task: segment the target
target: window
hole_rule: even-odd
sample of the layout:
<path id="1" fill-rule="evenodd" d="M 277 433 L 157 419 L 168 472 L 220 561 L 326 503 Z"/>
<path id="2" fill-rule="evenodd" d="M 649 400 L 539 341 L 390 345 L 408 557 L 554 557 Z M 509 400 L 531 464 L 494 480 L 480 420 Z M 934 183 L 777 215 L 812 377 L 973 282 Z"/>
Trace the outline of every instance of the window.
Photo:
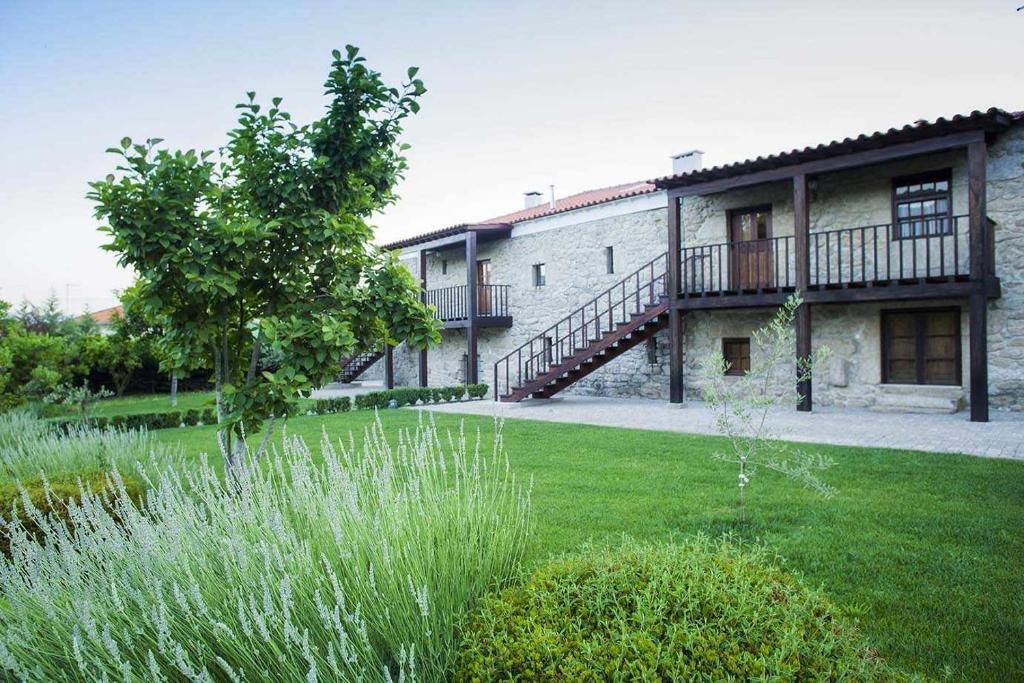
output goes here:
<path id="1" fill-rule="evenodd" d="M 894 239 L 904 239 L 953 234 L 951 206 L 951 174 L 948 170 L 893 179 L 893 211 Z"/>
<path id="2" fill-rule="evenodd" d="M 534 264 L 532 268 L 533 278 L 533 285 L 536 287 L 544 286 L 546 283 L 546 273 L 545 264 L 542 263 L 538 264 Z"/>
<path id="3" fill-rule="evenodd" d="M 961 385 L 960 310 L 954 308 L 946 309 L 882 311 L 882 383 L 941 385 Z"/>
<path id="4" fill-rule="evenodd" d="M 614 267 L 614 248 L 611 246 L 607 246 L 605 249 L 606 263 L 606 271 L 608 274 L 612 274 L 615 272 Z"/>
<path id="5" fill-rule="evenodd" d="M 722 353 L 727 365 L 725 375 L 741 376 L 750 371 L 750 338 L 723 338 L 722 343 Z"/>
<path id="6" fill-rule="evenodd" d="M 442 274 L 447 274 L 448 270 L 448 261 L 446 260 L 442 260 Z"/>
<path id="7" fill-rule="evenodd" d="M 551 337 L 545 335 L 544 340 L 544 359 L 545 363 L 549 366 L 554 362 L 553 349 L 553 341 Z"/>

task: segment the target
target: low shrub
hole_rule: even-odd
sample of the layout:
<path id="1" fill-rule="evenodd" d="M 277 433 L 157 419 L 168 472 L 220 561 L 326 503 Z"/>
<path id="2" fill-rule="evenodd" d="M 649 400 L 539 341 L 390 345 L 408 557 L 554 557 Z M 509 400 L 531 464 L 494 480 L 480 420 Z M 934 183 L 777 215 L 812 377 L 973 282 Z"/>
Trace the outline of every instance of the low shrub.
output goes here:
<path id="1" fill-rule="evenodd" d="M 386 391 L 378 391 L 357 395 L 355 398 L 355 405 L 357 409 L 387 409 L 390 398 Z"/>
<path id="2" fill-rule="evenodd" d="M 352 407 L 352 399 L 348 396 L 341 396 L 332 398 L 315 400 L 309 410 L 315 414 L 319 415 L 340 413 L 350 411 Z"/>
<path id="3" fill-rule="evenodd" d="M 80 505 L 84 494 L 96 497 L 108 511 L 113 510 L 116 496 L 126 496 L 136 504 L 141 504 L 144 489 L 135 477 L 124 475 L 113 477 L 101 471 L 74 476 L 64 475 L 52 479 L 38 478 L 18 483 L 0 483 L 0 552 L 6 557 L 11 557 L 11 544 L 13 538 L 20 538 L 23 545 L 30 539 L 35 543 L 43 542 L 46 535 L 45 529 L 48 525 L 54 529 L 64 526 L 69 532 L 74 532 L 75 524 L 73 509 Z"/>
<path id="4" fill-rule="evenodd" d="M 619 550 L 591 551 L 557 560 L 534 573 L 524 583 L 487 598 L 465 628 L 455 670 L 456 681 L 525 680 L 897 680 L 902 679 L 875 656 L 854 629 L 840 618 L 828 600 L 781 569 L 775 558 L 764 550 L 699 538 L 680 545 L 641 546 L 630 544 Z"/>
<path id="5" fill-rule="evenodd" d="M 383 409 L 388 408 L 391 400 L 395 401 L 398 407 L 415 405 L 419 402 L 425 405 L 431 402 L 438 403 L 460 400 L 468 394 L 470 398 L 479 398 L 487 394 L 489 387 L 485 384 L 476 384 L 472 385 L 458 385 L 442 387 L 404 387 L 367 393 L 355 396 L 355 408 L 360 409 Z"/>
<path id="6" fill-rule="evenodd" d="M 216 424 L 217 420 L 216 412 L 212 407 L 201 410 L 192 409 L 184 411 L 173 411 L 107 416 L 93 416 L 84 422 L 97 429 L 141 429 L 152 430 L 173 428 L 183 426 L 188 426 Z M 67 432 L 73 426 L 83 424 L 83 420 L 65 418 L 50 420 L 57 429 Z"/>
<path id="7" fill-rule="evenodd" d="M 344 440 L 323 439 L 321 453 L 315 457 L 300 439 L 288 438 L 240 481 L 226 480 L 207 462 L 186 474 L 170 467 L 147 494 L 144 511 L 118 497 L 111 511 L 94 494 L 83 495 L 75 534 L 46 527 L 42 539 L 12 538 L 12 562 L 0 557 L 0 667 L 3 680 L 184 680 L 207 681 L 446 680 L 457 645 L 457 625 L 490 587 L 517 574 L 529 531 L 529 493 L 514 479 L 498 438 L 493 449 L 440 437 L 425 415 L 418 428 L 388 441 L 378 420 L 358 451 L 345 449 Z"/>

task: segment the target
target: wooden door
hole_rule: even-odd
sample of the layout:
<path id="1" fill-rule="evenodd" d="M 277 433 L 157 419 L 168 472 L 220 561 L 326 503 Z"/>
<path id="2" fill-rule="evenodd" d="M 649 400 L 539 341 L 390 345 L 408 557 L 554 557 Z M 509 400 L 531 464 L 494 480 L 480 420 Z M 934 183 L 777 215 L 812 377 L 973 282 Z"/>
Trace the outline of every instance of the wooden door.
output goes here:
<path id="1" fill-rule="evenodd" d="M 960 309 L 932 309 L 912 311 L 888 311 L 882 313 L 882 382 L 887 383 L 936 385 L 958 385 L 962 384 L 961 373 Z"/>
<path id="2" fill-rule="evenodd" d="M 490 283 L 490 259 L 477 260 L 477 287 L 478 291 L 477 312 L 479 316 L 488 316 L 492 315 L 491 307 L 492 303 Z"/>
<path id="3" fill-rule="evenodd" d="M 728 212 L 729 236 L 730 246 L 729 253 L 732 289 L 740 290 L 761 289 L 775 286 L 771 232 L 771 206 L 762 206 Z"/>

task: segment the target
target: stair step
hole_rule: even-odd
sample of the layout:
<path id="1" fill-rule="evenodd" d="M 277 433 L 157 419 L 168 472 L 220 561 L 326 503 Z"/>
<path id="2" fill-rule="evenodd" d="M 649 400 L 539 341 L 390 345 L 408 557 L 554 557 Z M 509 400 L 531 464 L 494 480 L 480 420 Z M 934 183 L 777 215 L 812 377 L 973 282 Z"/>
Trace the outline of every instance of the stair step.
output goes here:
<path id="1" fill-rule="evenodd" d="M 870 409 L 877 412 L 891 412 L 949 414 L 956 413 L 963 407 L 964 399 L 962 387 L 910 385 L 882 385 L 878 397 Z"/>

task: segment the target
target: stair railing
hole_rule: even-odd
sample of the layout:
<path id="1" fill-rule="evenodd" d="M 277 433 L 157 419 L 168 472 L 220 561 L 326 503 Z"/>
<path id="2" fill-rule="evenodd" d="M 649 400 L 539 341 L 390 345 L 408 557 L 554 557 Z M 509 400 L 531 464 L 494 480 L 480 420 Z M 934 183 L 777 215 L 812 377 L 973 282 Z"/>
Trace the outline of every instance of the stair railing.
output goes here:
<path id="1" fill-rule="evenodd" d="M 621 324 L 629 321 L 632 315 L 642 313 L 646 305 L 658 303 L 667 293 L 667 252 L 664 252 L 526 342 L 496 362 L 494 366 L 494 399 L 510 394 L 514 387 L 520 387 L 547 373 L 617 328 Z"/>

